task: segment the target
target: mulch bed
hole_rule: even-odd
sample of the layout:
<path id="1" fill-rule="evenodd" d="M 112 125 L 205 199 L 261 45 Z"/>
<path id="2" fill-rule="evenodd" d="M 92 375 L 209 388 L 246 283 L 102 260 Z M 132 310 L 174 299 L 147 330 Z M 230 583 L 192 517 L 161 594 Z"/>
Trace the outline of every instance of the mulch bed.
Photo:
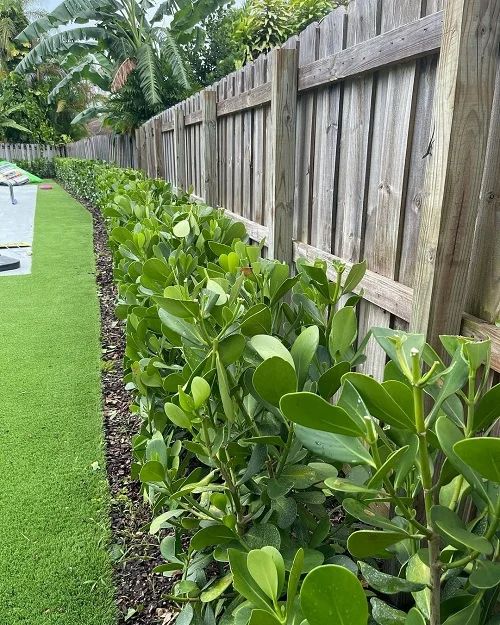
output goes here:
<path id="1" fill-rule="evenodd" d="M 112 276 L 112 257 L 107 245 L 107 235 L 102 217 L 98 209 L 86 204 L 93 217 L 94 233 L 94 250 L 96 259 L 98 291 L 101 315 L 102 365 L 102 387 L 106 450 L 106 465 L 111 494 L 111 553 L 114 563 L 114 581 L 116 589 L 116 600 L 120 614 L 119 623 L 129 623 L 135 625 L 166 625 L 172 621 L 174 613 L 168 603 L 161 596 L 168 591 L 173 581 L 151 572 L 153 567 L 164 562 L 160 556 L 157 538 L 148 534 L 148 526 L 151 519 L 151 510 L 143 505 L 138 483 L 130 478 L 131 460 L 131 437 L 139 428 L 138 418 L 128 410 L 133 398 L 124 387 L 122 362 L 125 346 L 125 338 L 122 323 L 116 319 L 114 314 L 116 291 Z"/>

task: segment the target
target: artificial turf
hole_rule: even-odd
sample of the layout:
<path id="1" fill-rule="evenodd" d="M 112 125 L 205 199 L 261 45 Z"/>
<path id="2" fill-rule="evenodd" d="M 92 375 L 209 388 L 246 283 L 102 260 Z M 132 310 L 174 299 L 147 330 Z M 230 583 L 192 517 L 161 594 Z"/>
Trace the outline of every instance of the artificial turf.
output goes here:
<path id="1" fill-rule="evenodd" d="M 32 274 L 27 276 L 0 276 L 0 625 L 108 625 L 115 622 L 111 565 L 107 548 L 109 533 L 108 515 L 109 499 L 103 459 L 103 430 L 100 390 L 100 370 L 99 315 L 92 241 L 91 215 L 57 185 L 51 190 L 38 190 Z"/>

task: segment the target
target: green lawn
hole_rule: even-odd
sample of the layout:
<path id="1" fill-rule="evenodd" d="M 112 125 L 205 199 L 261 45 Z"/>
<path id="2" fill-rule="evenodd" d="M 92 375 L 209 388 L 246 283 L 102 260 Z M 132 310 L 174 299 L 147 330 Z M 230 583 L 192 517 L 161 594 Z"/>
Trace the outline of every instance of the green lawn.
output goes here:
<path id="1" fill-rule="evenodd" d="M 100 389 L 99 315 L 92 244 L 91 214 L 56 185 L 49 191 L 38 190 L 32 275 L 0 278 L 0 625 L 107 625 L 115 622 L 111 566 L 107 550 L 109 534 L 108 512 L 109 500 L 103 460 L 103 434 Z M 92 470 L 93 462 L 98 462 L 100 469 Z"/>

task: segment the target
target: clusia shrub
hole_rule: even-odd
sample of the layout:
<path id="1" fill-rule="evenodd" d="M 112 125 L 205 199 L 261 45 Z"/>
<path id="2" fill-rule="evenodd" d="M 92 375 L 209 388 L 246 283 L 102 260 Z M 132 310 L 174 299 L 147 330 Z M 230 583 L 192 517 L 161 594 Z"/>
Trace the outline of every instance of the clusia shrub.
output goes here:
<path id="1" fill-rule="evenodd" d="M 389 356 L 382 382 L 357 371 L 368 337 L 358 340 L 356 310 L 366 264 L 346 265 L 298 260 L 295 276 L 286 264 L 263 257 L 264 242 L 250 246 L 244 226 L 227 218 L 222 210 L 191 202 L 187 195 L 176 195 L 166 182 L 146 179 L 141 173 L 83 163 L 82 171 L 94 167 L 95 196 L 106 220 L 118 291 L 117 314 L 126 327 L 125 382 L 135 395 L 132 409 L 141 416 L 142 426 L 133 438 L 134 473 L 153 512 L 150 533 L 157 536 L 164 562 L 155 572 L 174 578 L 170 598 L 179 608 L 178 625 L 368 625 L 499 625 L 495 615 L 500 576 L 498 553 L 500 440 L 487 435 L 500 415 L 500 386 L 488 387 L 491 344 L 449 335 L 441 339 L 448 356 L 446 364 L 420 335 L 375 327 L 371 333 Z M 59 158 L 58 167 L 71 172 L 73 186 L 78 187 L 78 165 Z"/>

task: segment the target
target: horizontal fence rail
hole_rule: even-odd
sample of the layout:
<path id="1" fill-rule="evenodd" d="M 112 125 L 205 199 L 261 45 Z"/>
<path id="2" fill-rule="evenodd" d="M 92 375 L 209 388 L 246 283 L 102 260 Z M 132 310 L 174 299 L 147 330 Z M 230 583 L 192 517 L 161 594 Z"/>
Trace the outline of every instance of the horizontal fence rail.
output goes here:
<path id="1" fill-rule="evenodd" d="M 191 192 L 196 199 L 224 207 L 229 215 L 245 224 L 252 240 L 266 239 L 268 254 L 292 264 L 299 257 L 345 262 L 349 266 L 365 258 L 368 264 L 360 307 L 359 337 L 373 326 L 425 332 L 434 343 L 438 333 L 459 333 L 493 340 L 492 366 L 500 372 L 500 333 L 495 323 L 499 316 L 500 243 L 498 239 L 500 148 L 499 131 L 500 95 L 498 51 L 500 36 L 500 3 L 490 0 L 352 0 L 286 43 L 152 119 L 137 130 L 134 137 L 93 137 L 67 147 L 70 155 L 108 160 L 123 166 L 133 166 Z M 380 377 L 386 360 L 383 351 L 370 339 L 364 370 Z"/>
<path id="2" fill-rule="evenodd" d="M 19 160 L 32 161 L 37 158 L 52 159 L 58 156 L 66 156 L 66 146 L 54 146 L 42 144 L 14 143 L 10 143 L 0 142 L 0 160 L 14 161 Z"/>

